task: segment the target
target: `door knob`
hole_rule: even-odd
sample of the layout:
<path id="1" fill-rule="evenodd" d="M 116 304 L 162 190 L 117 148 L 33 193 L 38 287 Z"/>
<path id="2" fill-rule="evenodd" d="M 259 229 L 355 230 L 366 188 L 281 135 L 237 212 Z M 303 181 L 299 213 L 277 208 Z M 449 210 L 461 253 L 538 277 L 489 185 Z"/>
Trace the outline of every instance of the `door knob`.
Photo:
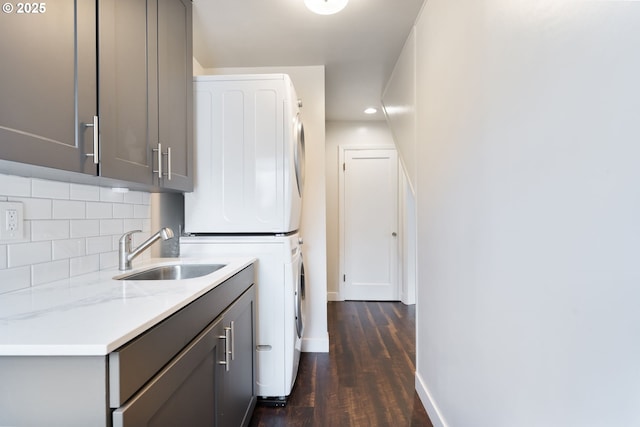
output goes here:
<path id="1" fill-rule="evenodd" d="M 392 236 L 395 237 L 397 236 L 397 233 L 396 232 L 392 232 Z"/>

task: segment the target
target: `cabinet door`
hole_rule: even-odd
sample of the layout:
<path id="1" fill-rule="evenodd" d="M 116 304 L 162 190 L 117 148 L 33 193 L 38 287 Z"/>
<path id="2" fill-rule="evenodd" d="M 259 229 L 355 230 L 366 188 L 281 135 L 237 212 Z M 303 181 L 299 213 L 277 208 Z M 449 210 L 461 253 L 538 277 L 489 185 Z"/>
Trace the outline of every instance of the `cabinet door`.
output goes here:
<path id="1" fill-rule="evenodd" d="M 245 426 L 249 423 L 256 401 L 254 390 L 255 374 L 255 348 L 254 327 L 255 305 L 255 287 L 253 286 L 224 313 L 223 322 L 224 327 L 229 329 L 230 340 L 226 343 L 229 353 L 227 365 L 219 365 L 222 389 L 218 392 L 219 425 L 226 426 Z"/>
<path id="2" fill-rule="evenodd" d="M 96 24 L 95 1 L 81 0 L 60 0 L 55 2 L 31 3 L 8 2 L 3 5 L 3 11 L 0 15 L 0 93 L 0 155 L 2 159 L 72 171 L 96 174 L 96 168 L 91 158 L 85 155 L 93 153 L 93 132 L 84 124 L 92 124 L 97 109 L 96 88 Z"/>
<path id="3" fill-rule="evenodd" d="M 215 392 L 221 387 L 217 384 L 219 372 L 216 368 L 218 360 L 216 359 L 222 352 L 219 347 L 224 344 L 219 337 L 222 332 L 222 321 L 218 320 L 212 323 L 137 394 L 124 405 L 113 412 L 113 426 L 147 427 L 173 427 L 178 426 L 201 427 L 217 426 L 216 415 Z"/>
<path id="4" fill-rule="evenodd" d="M 101 176 L 146 184 L 152 184 L 153 156 L 151 143 L 157 140 L 157 112 L 155 56 L 156 47 L 155 20 L 146 18 L 156 14 L 155 3 L 144 0 L 101 0 L 99 8 L 99 104 L 101 153 L 100 170 Z"/>
<path id="5" fill-rule="evenodd" d="M 193 136 L 192 113 L 193 74 L 192 67 L 192 5 L 190 0 L 158 0 L 158 32 L 157 52 L 158 74 L 158 133 L 163 152 L 163 165 L 164 173 L 162 179 L 158 180 L 156 175 L 157 184 L 169 188 L 187 191 L 191 191 L 193 187 L 192 166 L 192 140 Z"/>

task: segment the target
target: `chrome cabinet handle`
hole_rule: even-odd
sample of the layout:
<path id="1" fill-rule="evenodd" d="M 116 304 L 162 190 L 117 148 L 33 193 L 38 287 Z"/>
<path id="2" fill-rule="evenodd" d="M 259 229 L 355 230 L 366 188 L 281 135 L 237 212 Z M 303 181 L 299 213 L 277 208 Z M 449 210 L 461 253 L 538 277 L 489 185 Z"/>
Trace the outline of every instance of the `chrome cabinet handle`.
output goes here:
<path id="1" fill-rule="evenodd" d="M 230 331 L 230 338 L 231 346 L 230 344 L 231 349 L 230 352 L 232 362 L 234 360 L 235 350 L 235 336 L 234 329 L 235 329 L 234 325 L 234 321 L 232 321 L 231 320 L 229 329 Z"/>
<path id="2" fill-rule="evenodd" d="M 224 335 L 218 336 L 218 338 L 224 340 L 224 360 L 218 361 L 218 365 L 225 365 L 225 371 L 229 372 L 230 368 L 230 357 L 231 353 L 229 350 L 229 344 L 231 340 L 231 327 L 224 327 Z"/>
<path id="3" fill-rule="evenodd" d="M 162 148 L 161 143 L 158 143 L 158 148 L 154 149 L 153 148 L 153 152 L 157 152 L 158 154 L 157 158 L 158 158 L 157 166 L 158 166 L 157 170 L 153 170 L 153 173 L 157 173 L 158 179 L 162 179 L 163 175 L 162 170 Z"/>
<path id="4" fill-rule="evenodd" d="M 172 162 L 171 151 L 171 147 L 168 147 L 167 150 L 166 154 L 167 156 L 167 179 L 170 180 L 172 179 Z"/>
<path id="5" fill-rule="evenodd" d="M 97 165 L 99 162 L 99 120 L 98 116 L 93 116 L 93 123 L 85 123 L 84 126 L 93 128 L 93 153 L 87 153 L 86 156 L 89 157 L 93 157 L 93 163 Z"/>
<path id="6" fill-rule="evenodd" d="M 161 143 L 158 143 L 158 148 L 152 150 L 158 153 L 158 160 L 157 164 L 158 166 L 157 170 L 154 170 L 153 173 L 157 173 L 158 178 L 161 179 L 166 176 L 168 180 L 172 180 L 172 166 L 171 147 L 167 147 L 166 152 L 162 152 L 162 147 Z M 163 158 L 165 155 L 167 158 L 167 173 L 163 172 Z"/>

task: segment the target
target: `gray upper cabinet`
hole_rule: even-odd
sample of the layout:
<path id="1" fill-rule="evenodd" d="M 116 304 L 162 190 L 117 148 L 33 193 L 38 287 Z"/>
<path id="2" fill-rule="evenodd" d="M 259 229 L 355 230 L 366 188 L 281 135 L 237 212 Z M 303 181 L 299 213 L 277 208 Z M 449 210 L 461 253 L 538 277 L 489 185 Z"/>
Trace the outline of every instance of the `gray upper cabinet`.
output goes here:
<path id="1" fill-rule="evenodd" d="M 30 8 L 42 5 L 43 10 L 31 14 L 0 13 L 0 36 L 11 41 L 0 45 L 0 118 L 0 159 L 92 175 L 137 184 L 149 189 L 192 191 L 192 118 L 192 6 L 190 0 L 98 0 L 63 0 L 53 3 L 31 3 Z M 93 156 L 95 150 L 99 155 L 97 159 Z"/>
<path id="2" fill-rule="evenodd" d="M 101 145 L 100 166 L 101 176 L 152 185 L 152 141 L 157 140 L 157 132 L 152 125 L 157 119 L 157 108 L 154 104 L 155 97 L 154 82 L 150 79 L 155 73 L 155 68 L 148 58 L 148 41 L 154 41 L 153 28 L 147 27 L 147 16 L 155 11 L 148 11 L 146 0 L 100 0 L 99 5 L 99 108 Z"/>
<path id="3" fill-rule="evenodd" d="M 99 109 L 102 147 L 100 173 L 106 177 L 151 184 L 157 187 L 184 190 L 192 190 L 191 165 L 191 145 L 192 131 L 191 120 L 192 98 L 191 4 L 189 0 L 128 1 L 104 0 L 100 2 L 99 21 Z"/>
<path id="4" fill-rule="evenodd" d="M 192 113 L 193 102 L 192 37 L 192 0 L 158 0 L 158 47 L 157 54 L 158 72 L 157 76 L 158 90 L 158 140 L 162 145 L 163 177 L 159 182 L 163 187 L 187 191 L 193 190 L 193 163 L 192 140 L 193 136 Z"/>
<path id="5" fill-rule="evenodd" d="M 93 118 L 97 113 L 96 58 L 95 52 L 96 38 L 95 1 L 60 0 L 55 2 L 39 3 L 6 3 L 0 16 L 0 99 L 0 159 L 96 175 L 97 168 L 92 158 L 85 155 L 93 153 L 93 132 L 85 124 L 93 124 Z"/>

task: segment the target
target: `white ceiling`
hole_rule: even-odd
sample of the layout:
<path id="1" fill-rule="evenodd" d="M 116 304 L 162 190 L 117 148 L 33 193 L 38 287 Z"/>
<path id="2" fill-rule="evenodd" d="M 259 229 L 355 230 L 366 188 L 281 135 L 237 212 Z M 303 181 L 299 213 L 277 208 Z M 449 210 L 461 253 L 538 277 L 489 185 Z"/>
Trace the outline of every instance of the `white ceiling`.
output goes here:
<path id="1" fill-rule="evenodd" d="M 381 94 L 424 0 L 350 0 L 346 8 L 338 14 L 325 16 L 317 15 L 306 9 L 303 0 L 193 0 L 194 18 L 194 56 L 204 68 L 325 65 L 326 93 L 326 120 L 383 120 L 381 111 L 373 116 L 364 115 L 363 110 L 369 106 L 380 107 Z"/>

